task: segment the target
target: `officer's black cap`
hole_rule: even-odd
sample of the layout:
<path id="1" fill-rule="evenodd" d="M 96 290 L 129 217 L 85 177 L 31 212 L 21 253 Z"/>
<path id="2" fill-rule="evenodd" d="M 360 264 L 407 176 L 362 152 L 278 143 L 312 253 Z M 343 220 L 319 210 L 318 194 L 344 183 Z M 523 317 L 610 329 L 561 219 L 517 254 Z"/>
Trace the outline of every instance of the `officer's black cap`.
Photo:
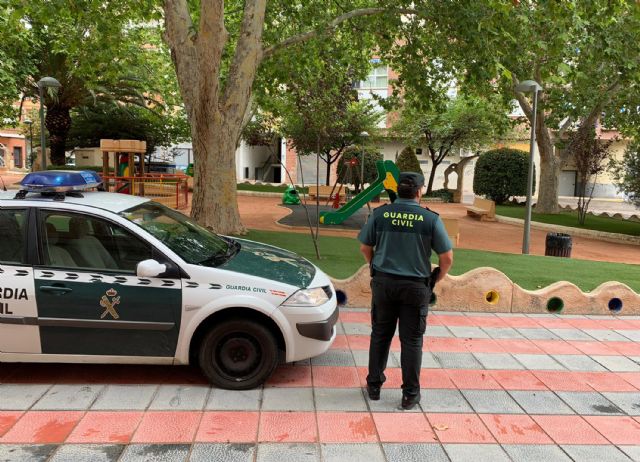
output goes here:
<path id="1" fill-rule="evenodd" d="M 418 173 L 412 172 L 401 172 L 399 176 L 399 183 L 404 184 L 419 188 L 423 187 L 425 183 L 424 175 Z"/>

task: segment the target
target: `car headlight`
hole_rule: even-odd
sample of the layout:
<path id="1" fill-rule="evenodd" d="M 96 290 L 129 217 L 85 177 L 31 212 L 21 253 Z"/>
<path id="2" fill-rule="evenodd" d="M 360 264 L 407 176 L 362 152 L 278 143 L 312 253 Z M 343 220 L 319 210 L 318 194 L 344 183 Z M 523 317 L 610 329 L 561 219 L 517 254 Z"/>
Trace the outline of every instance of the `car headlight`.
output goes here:
<path id="1" fill-rule="evenodd" d="M 318 306 L 324 304 L 330 299 L 331 293 L 331 289 L 328 287 L 318 287 L 312 288 L 300 289 L 290 296 L 282 305 L 287 306 Z"/>

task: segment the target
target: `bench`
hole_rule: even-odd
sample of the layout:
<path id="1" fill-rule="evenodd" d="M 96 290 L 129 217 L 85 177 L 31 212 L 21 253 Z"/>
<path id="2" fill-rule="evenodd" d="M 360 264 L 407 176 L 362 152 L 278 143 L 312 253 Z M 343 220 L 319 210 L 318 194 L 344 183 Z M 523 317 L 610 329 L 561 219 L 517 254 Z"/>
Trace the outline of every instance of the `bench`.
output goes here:
<path id="1" fill-rule="evenodd" d="M 327 199 L 333 199 L 337 193 L 340 195 L 341 199 L 344 199 L 345 195 L 345 190 L 344 186 L 338 187 L 329 186 L 325 185 L 318 186 L 309 186 L 309 197 L 313 200 L 317 197 Z"/>
<path id="2" fill-rule="evenodd" d="M 481 221 L 495 221 L 495 204 L 493 201 L 476 197 L 475 196 L 474 201 L 472 206 L 466 206 L 467 214 L 474 217 L 479 217 Z"/>
<path id="3" fill-rule="evenodd" d="M 448 235 L 454 247 L 458 247 L 459 243 L 459 238 L 460 234 L 459 227 L 459 220 L 454 218 L 441 218 L 442 220 Z"/>

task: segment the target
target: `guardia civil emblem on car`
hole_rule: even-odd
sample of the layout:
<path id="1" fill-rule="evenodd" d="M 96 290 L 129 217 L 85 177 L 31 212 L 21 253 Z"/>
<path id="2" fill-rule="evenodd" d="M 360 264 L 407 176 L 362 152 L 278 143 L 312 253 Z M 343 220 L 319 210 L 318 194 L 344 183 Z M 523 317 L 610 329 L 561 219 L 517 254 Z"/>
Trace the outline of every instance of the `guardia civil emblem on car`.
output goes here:
<path id="1" fill-rule="evenodd" d="M 215 386 L 232 389 L 250 389 L 265 383 L 283 357 L 286 362 L 299 361 L 324 353 L 335 339 L 338 314 L 335 291 L 327 275 L 305 259 L 289 251 L 256 242 L 216 235 L 178 212 L 143 197 L 95 190 L 102 178 L 93 172 L 51 171 L 28 174 L 21 183 L 21 191 L 0 191 L 0 231 L 4 245 L 0 245 L 0 287 L 11 288 L 16 295 L 8 301 L 5 295 L 0 306 L 0 362 L 77 362 L 184 365 L 196 363 Z"/>

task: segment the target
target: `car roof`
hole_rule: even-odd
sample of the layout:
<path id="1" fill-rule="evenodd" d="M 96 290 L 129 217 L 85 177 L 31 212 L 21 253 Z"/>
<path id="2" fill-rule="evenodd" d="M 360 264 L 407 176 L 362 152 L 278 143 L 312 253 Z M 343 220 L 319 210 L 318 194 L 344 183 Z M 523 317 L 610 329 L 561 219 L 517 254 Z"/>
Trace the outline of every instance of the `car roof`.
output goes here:
<path id="1" fill-rule="evenodd" d="M 125 194 L 96 191 L 81 191 L 81 197 L 76 197 L 72 195 L 67 195 L 63 201 L 68 204 L 75 204 L 107 210 L 116 213 L 123 211 L 149 201 L 150 199 L 143 197 Z M 17 190 L 0 191 L 0 203 L 5 206 L 12 206 L 19 205 L 21 199 L 15 199 Z M 51 196 L 44 196 L 39 193 L 28 193 L 23 200 L 36 201 L 40 201 L 48 203 L 57 203 Z"/>

